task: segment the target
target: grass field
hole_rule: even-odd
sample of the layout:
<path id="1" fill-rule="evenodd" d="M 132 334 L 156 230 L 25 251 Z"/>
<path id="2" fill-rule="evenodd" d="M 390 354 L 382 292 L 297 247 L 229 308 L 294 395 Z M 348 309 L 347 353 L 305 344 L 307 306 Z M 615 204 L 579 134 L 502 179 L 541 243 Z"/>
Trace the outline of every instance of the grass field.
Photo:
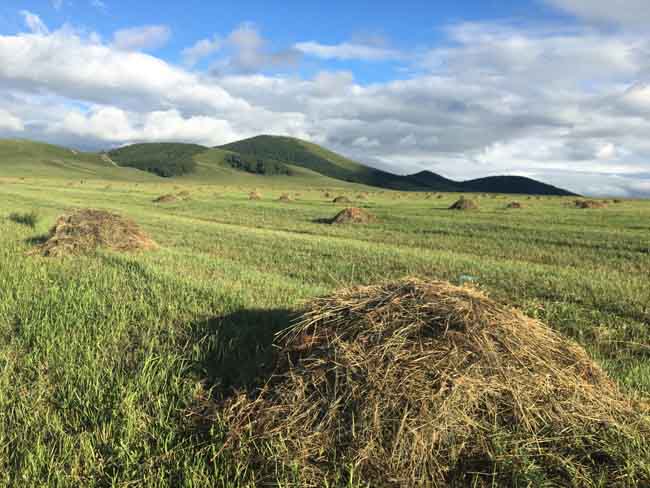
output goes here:
<path id="1" fill-rule="evenodd" d="M 568 198 L 481 197 L 479 211 L 455 212 L 446 209 L 459 195 L 428 199 L 422 193 L 370 192 L 368 199 L 356 203 L 378 216 L 378 222 L 362 226 L 331 226 L 318 222 L 342 209 L 323 196 L 324 191 L 356 198 L 362 187 L 317 188 L 300 185 L 291 190 L 297 199 L 289 204 L 276 201 L 286 183 L 261 187 L 262 201 L 247 200 L 252 187 L 201 185 L 194 182 L 160 183 L 147 176 L 140 182 L 0 178 L 0 486 L 250 486 L 251 469 L 220 451 L 226 434 L 218 423 L 206 427 L 187 414 L 209 396 L 252 385 L 269 373 L 272 335 L 286 326 L 305 300 L 350 284 L 369 283 L 411 275 L 457 282 L 471 278 L 495 299 L 517 306 L 581 343 L 628 394 L 650 402 L 650 201 L 626 201 L 600 209 L 581 210 L 567 207 Z M 107 208 L 131 217 L 161 245 L 159 251 L 134 255 L 99 251 L 96 256 L 50 259 L 27 255 L 60 213 L 74 207 Z M 151 203 L 157 195 L 188 190 L 190 198 L 162 206 Z M 34 228 L 8 216 L 34 210 L 39 216 Z M 522 210 L 505 210 L 505 205 L 516 198 L 526 205 Z"/>

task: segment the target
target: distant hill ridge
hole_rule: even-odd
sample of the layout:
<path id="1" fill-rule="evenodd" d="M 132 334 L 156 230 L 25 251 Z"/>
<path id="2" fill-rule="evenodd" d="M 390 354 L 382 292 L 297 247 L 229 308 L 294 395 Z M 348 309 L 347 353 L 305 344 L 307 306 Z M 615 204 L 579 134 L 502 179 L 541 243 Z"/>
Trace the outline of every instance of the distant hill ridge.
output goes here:
<path id="1" fill-rule="evenodd" d="M 410 175 L 398 175 L 361 164 L 315 144 L 291 137 L 262 135 L 212 148 L 196 144 L 176 143 L 139 143 L 118 148 L 99 154 L 78 152 L 57 146 L 31 141 L 0 141 L 0 176 L 8 170 L 8 174 L 50 174 L 54 165 L 61 166 L 58 173 L 76 172 L 103 174 L 109 172 L 113 177 L 120 168 L 112 167 L 113 162 L 123 168 L 134 168 L 160 177 L 171 178 L 180 177 L 214 181 L 243 180 L 261 176 L 280 178 L 292 178 L 319 183 L 339 181 L 401 191 L 433 191 L 560 195 L 575 195 L 571 192 L 529 178 L 518 176 L 496 176 L 457 182 L 427 170 Z M 15 161 L 19 155 L 20 166 L 9 168 L 8 163 Z M 59 161 L 65 156 L 65 166 Z M 128 172 L 129 177 L 137 175 Z"/>

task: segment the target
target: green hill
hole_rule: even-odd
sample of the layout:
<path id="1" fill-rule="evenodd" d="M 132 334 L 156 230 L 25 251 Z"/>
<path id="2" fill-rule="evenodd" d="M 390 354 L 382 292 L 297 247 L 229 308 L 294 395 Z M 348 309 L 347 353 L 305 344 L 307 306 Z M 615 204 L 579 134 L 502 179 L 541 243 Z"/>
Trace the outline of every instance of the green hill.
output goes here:
<path id="1" fill-rule="evenodd" d="M 363 165 L 312 143 L 289 137 L 262 135 L 214 148 L 184 143 L 142 143 L 125 146 L 103 153 L 85 153 L 47 144 L 21 140 L 0 140 L 0 176 L 32 176 L 74 178 L 92 177 L 110 179 L 179 178 L 209 183 L 243 184 L 264 186 L 270 184 L 289 187 L 298 185 L 325 186 L 331 187 L 354 184 L 404 191 L 473 192 L 550 195 L 573 195 L 568 191 L 528 178 L 517 176 L 498 176 L 462 181 L 455 181 L 429 171 L 423 171 L 410 175 L 398 175 Z"/>
<path id="2" fill-rule="evenodd" d="M 9 139 L 10 140 L 0 140 L 0 176 L 11 177 L 34 177 L 72 179 L 94 178 L 99 179 L 123 179 L 137 181 L 146 181 L 155 178 L 147 173 L 117 166 L 107 158 L 99 154 L 82 152 L 58 146 L 34 141 Z"/>
<path id="3" fill-rule="evenodd" d="M 508 176 L 487 177 L 468 181 L 454 181 L 429 171 L 424 171 L 411 175 L 403 176 L 372 168 L 346 158 L 315 144 L 289 137 L 262 135 L 220 146 L 220 148 L 259 159 L 271 159 L 306 168 L 329 177 L 376 187 L 399 190 L 412 191 L 477 192 L 553 195 L 572 195 L 571 192 L 524 177 Z"/>
<path id="4" fill-rule="evenodd" d="M 247 156 L 264 159 L 270 159 L 293 165 L 300 166 L 326 176 L 340 180 L 385 188 L 400 190 L 427 190 L 426 186 L 410 179 L 360 164 L 315 144 L 290 137 L 262 135 L 220 146 L 220 149 L 231 151 Z"/>
<path id="5" fill-rule="evenodd" d="M 180 176 L 194 172 L 196 168 L 196 164 L 193 158 L 196 154 L 206 151 L 206 147 L 194 144 L 174 143 L 142 143 L 127 146 L 109 151 L 108 156 L 119 165 L 131 167 L 150 172 L 162 177 L 169 177 Z"/>

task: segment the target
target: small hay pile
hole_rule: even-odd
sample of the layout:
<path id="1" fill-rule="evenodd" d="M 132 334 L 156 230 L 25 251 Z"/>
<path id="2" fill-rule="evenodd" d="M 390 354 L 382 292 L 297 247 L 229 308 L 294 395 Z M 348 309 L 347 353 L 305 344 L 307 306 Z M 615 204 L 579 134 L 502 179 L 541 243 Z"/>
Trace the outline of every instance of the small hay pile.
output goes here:
<path id="1" fill-rule="evenodd" d="M 261 193 L 254 191 L 249 193 L 249 200 L 261 200 L 262 198 L 262 197 Z"/>
<path id="2" fill-rule="evenodd" d="M 523 208 L 523 204 L 519 203 L 521 202 L 513 201 L 506 206 L 507 209 L 521 209 Z"/>
<path id="3" fill-rule="evenodd" d="M 177 201 L 177 197 L 175 195 L 171 194 L 165 194 L 167 195 L 162 195 L 153 200 L 154 203 L 172 203 Z"/>
<path id="4" fill-rule="evenodd" d="M 603 202 L 595 200 L 576 200 L 574 203 L 576 208 L 583 209 L 591 209 L 606 208 L 607 204 Z"/>
<path id="5" fill-rule="evenodd" d="M 105 248 L 123 252 L 143 250 L 152 250 L 158 248 L 157 244 L 141 231 L 137 225 L 131 220 L 107 211 L 91 209 L 80 209 L 59 217 L 54 226 L 50 229 L 48 240 L 38 247 L 35 253 L 48 257 L 56 257 L 89 253 L 98 248 Z"/>
<path id="6" fill-rule="evenodd" d="M 375 221 L 375 217 L 371 214 L 365 210 L 359 208 L 351 207 L 345 209 L 340 212 L 331 220 L 330 224 L 346 224 L 350 223 L 361 224 L 366 224 Z"/>
<path id="7" fill-rule="evenodd" d="M 344 204 L 351 203 L 351 201 L 348 197 L 344 196 L 339 196 L 335 198 L 334 197 L 333 203 L 342 203 Z"/>
<path id="8" fill-rule="evenodd" d="M 254 399 L 242 393 L 229 400 L 219 416 L 230 429 L 226 450 L 254 470 L 259 486 L 285 476 L 298 486 L 343 486 L 345 480 L 333 478 L 350 467 L 364 486 L 512 486 L 518 480 L 537 480 L 536 486 L 582 486 L 586 479 L 608 486 L 629 483 L 650 483 L 650 470 L 643 462 L 650 449 L 641 439 L 650 433 L 650 424 L 632 401 L 626 398 L 581 347 L 520 312 L 497 304 L 477 290 L 453 286 L 448 283 L 411 280 L 346 290 L 313 302 L 309 311 L 281 337 L 282 354 L 275 374 Z"/>
<path id="9" fill-rule="evenodd" d="M 478 204 L 473 200 L 462 197 L 452 204 L 449 208 L 451 210 L 475 210 L 479 208 Z"/>
<path id="10" fill-rule="evenodd" d="M 289 194 L 285 193 L 286 194 L 282 194 L 279 198 L 278 201 L 283 202 L 292 202 L 293 200 L 293 199 Z"/>

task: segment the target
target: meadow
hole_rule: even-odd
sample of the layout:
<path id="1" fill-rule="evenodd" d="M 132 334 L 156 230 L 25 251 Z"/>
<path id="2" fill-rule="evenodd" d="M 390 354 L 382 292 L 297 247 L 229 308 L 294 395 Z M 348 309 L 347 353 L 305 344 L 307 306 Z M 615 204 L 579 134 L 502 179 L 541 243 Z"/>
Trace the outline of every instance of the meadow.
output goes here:
<path id="1" fill-rule="evenodd" d="M 251 486 L 251 468 L 222 450 L 227 433 L 221 423 L 205 424 L 191 414 L 199 407 L 211 408 L 205 400 L 257 385 L 271 372 L 274 334 L 288 326 L 307 300 L 349 285 L 375 283 L 407 276 L 473 283 L 498 301 L 516 306 L 581 344 L 631 397 L 650 402 L 650 202 L 627 200 L 599 209 L 572 209 L 570 197 L 476 196 L 480 210 L 461 212 L 446 210 L 460 195 L 444 192 L 441 198 L 428 198 L 425 193 L 384 191 L 350 184 L 326 187 L 272 183 L 257 188 L 212 183 L 144 181 L 47 179 L 7 177 L 0 179 L 0 486 Z M 62 212 L 77 207 L 109 209 L 133 219 L 161 246 L 156 252 L 121 254 L 101 250 L 92 255 L 53 259 L 28 254 Z M 321 222 L 343 208 L 330 200 L 344 194 L 378 218 L 368 225 L 328 225 Z M 158 195 L 187 191 L 189 196 L 164 205 L 151 203 Z M 248 193 L 256 188 L 263 196 L 259 201 L 248 200 Z M 505 210 L 512 200 L 523 202 L 524 209 Z M 286 191 L 296 198 L 290 203 L 276 201 Z M 14 216 L 33 212 L 27 222 Z"/>

